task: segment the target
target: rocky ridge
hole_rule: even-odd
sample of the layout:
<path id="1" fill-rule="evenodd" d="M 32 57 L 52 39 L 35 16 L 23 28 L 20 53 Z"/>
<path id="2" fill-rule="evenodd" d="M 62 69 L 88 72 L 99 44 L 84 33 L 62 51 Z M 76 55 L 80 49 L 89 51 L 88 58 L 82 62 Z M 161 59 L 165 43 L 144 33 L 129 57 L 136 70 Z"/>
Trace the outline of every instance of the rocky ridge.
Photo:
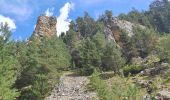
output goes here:
<path id="1" fill-rule="evenodd" d="M 144 26 L 137 24 L 132 23 L 128 21 L 118 19 L 117 17 L 113 17 L 108 21 L 110 22 L 105 21 L 107 22 L 105 23 L 110 23 L 106 25 L 104 31 L 106 37 L 110 42 L 111 40 L 114 41 L 118 42 L 120 39 L 120 35 L 122 31 L 125 31 L 129 37 L 132 37 L 135 33 L 134 34 L 134 29 L 135 27 L 139 27 L 143 29 L 144 28 L 145 28 Z"/>
<path id="2" fill-rule="evenodd" d="M 109 22 L 107 22 L 108 20 L 106 19 L 106 23 L 109 23 L 107 24 L 106 24 L 104 30 L 103 30 L 106 37 L 108 41 L 118 42 L 120 38 L 120 33 L 121 35 L 122 30 L 126 32 L 129 37 L 133 36 L 135 34 L 133 30 L 134 30 L 134 27 L 138 27 L 139 26 L 140 28 L 144 28 L 145 27 L 141 25 L 137 25 L 128 21 L 118 19 L 117 17 L 112 17 L 110 21 L 109 19 Z M 32 37 L 40 39 L 44 37 L 51 37 L 57 34 L 57 20 L 55 16 L 48 16 L 42 15 L 40 16 L 39 16 L 37 21 L 35 29 L 32 35 Z"/>

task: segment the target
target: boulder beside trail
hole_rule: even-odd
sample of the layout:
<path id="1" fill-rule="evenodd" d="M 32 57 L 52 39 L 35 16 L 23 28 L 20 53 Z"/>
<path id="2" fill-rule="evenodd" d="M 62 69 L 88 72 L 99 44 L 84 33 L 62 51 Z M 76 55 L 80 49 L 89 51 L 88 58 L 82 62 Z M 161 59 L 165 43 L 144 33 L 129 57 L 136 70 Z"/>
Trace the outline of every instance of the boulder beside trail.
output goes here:
<path id="1" fill-rule="evenodd" d="M 156 97 L 157 99 L 158 100 L 170 100 L 170 92 L 165 90 L 161 90 L 163 91 L 158 92 Z"/>
<path id="2" fill-rule="evenodd" d="M 141 71 L 140 75 L 153 76 L 161 74 L 159 75 L 165 75 L 169 73 L 169 69 L 168 71 L 169 67 L 169 64 L 167 63 L 163 63 L 159 66 L 155 67 L 146 69 L 142 71 Z"/>

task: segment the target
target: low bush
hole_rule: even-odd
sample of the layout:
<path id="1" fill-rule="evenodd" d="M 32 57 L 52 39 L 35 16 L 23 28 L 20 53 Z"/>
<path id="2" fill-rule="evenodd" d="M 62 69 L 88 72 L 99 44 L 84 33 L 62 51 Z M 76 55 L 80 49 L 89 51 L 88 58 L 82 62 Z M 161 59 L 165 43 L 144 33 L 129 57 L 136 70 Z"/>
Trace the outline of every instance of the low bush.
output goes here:
<path id="1" fill-rule="evenodd" d="M 129 74 L 136 74 L 143 70 L 143 67 L 138 65 L 125 65 L 127 66 L 123 67 L 123 71 L 125 76 L 127 76 Z"/>
<path id="2" fill-rule="evenodd" d="M 90 78 L 90 82 L 88 86 L 89 89 L 93 91 L 96 91 L 98 94 L 99 99 L 102 100 L 139 100 L 142 96 L 143 95 L 144 95 L 142 91 L 134 84 L 132 82 L 130 79 L 131 78 L 123 78 L 119 76 L 114 76 L 116 77 L 111 78 L 111 84 L 107 84 L 107 80 L 105 80 L 105 81 L 100 78 L 100 73 L 99 73 L 95 70 L 91 77 Z"/>
<path id="3" fill-rule="evenodd" d="M 88 88 L 92 91 L 94 91 L 95 90 L 98 94 L 99 99 L 102 100 L 114 100 L 111 94 L 111 92 L 110 92 L 108 87 L 106 83 L 102 80 L 101 80 L 99 75 L 101 74 L 99 73 L 95 70 L 91 77 L 90 78 L 90 84 L 88 84 Z"/>

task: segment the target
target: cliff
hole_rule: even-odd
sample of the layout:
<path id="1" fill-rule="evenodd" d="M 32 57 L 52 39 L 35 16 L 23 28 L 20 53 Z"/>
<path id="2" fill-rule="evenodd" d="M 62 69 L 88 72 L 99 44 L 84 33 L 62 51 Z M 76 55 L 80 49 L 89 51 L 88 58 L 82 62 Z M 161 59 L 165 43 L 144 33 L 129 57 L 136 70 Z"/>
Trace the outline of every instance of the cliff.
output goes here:
<path id="1" fill-rule="evenodd" d="M 35 29 L 32 35 L 32 38 L 40 39 L 44 37 L 50 38 L 51 37 L 57 34 L 57 28 L 56 30 L 57 21 L 56 17 L 50 16 L 50 17 L 42 15 L 40 16 L 39 17 L 37 21 Z"/>
<path id="2" fill-rule="evenodd" d="M 116 17 L 112 17 L 111 20 L 107 21 L 109 20 L 106 20 L 106 23 L 104 32 L 106 36 L 106 37 L 110 42 L 111 40 L 114 41 L 119 42 L 120 38 L 120 35 L 122 31 L 125 31 L 129 37 L 131 37 L 135 34 L 133 30 L 134 30 L 135 26 L 136 27 L 144 28 L 144 26 L 137 24 L 132 23 L 124 20 L 121 20 Z"/>

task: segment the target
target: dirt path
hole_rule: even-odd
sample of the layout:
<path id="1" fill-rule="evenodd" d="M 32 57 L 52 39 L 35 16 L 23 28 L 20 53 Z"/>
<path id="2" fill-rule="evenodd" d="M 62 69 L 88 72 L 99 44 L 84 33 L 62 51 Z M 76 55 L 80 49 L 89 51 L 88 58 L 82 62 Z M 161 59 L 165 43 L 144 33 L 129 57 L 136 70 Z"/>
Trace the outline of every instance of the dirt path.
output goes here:
<path id="1" fill-rule="evenodd" d="M 59 86 L 56 86 L 52 92 L 52 94 L 46 99 L 49 100 L 95 100 L 96 95 L 95 93 L 87 92 L 85 88 L 86 85 L 88 84 L 89 80 L 87 77 L 83 76 L 78 76 L 71 74 L 67 74 L 63 75 L 60 79 Z"/>

